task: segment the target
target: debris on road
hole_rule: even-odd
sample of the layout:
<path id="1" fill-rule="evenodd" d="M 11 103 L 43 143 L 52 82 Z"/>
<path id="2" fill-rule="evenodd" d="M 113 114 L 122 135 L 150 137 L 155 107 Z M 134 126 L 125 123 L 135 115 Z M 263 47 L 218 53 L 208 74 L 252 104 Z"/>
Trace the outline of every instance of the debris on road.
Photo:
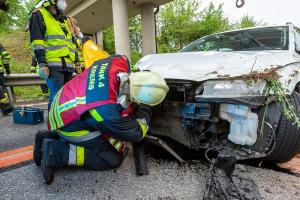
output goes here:
<path id="1" fill-rule="evenodd" d="M 258 188 L 255 182 L 249 176 L 247 177 L 248 172 L 246 170 L 241 164 L 236 166 L 237 158 L 234 156 L 219 155 L 211 164 L 209 174 L 206 185 L 206 191 L 205 189 L 203 200 L 231 200 L 235 199 L 248 200 L 260 200 L 261 198 Z"/>

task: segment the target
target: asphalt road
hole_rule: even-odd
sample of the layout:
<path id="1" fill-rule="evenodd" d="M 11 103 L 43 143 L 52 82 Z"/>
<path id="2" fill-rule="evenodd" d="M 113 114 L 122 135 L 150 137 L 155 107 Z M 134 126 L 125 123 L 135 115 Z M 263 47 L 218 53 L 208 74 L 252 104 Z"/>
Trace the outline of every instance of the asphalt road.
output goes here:
<path id="1" fill-rule="evenodd" d="M 205 188 L 205 184 L 208 173 L 208 164 L 204 161 L 191 161 L 184 165 L 180 166 L 175 162 L 148 158 L 150 175 L 138 178 L 135 174 L 133 158 L 131 150 L 121 166 L 117 171 L 112 170 L 100 172 L 77 169 L 60 170 L 56 174 L 54 183 L 49 186 L 45 185 L 39 168 L 32 164 L 24 165 L 16 168 L 0 171 L 0 200 L 21 199 L 89 199 L 123 199 L 144 200 L 153 199 L 157 200 L 202 199 Z M 289 200 L 300 199 L 300 178 L 295 176 L 270 170 L 250 167 L 246 167 L 250 174 L 257 184 L 263 199 L 281 200 L 282 199 Z M 34 135 L 37 130 L 46 128 L 45 124 L 35 126 L 21 125 L 13 125 L 11 115 L 0 120 L 0 152 L 33 144 Z"/>
<path id="2" fill-rule="evenodd" d="M 207 166 L 203 163 L 195 161 L 191 164 L 180 166 L 175 162 L 149 159 L 150 176 L 136 177 L 134 169 L 133 160 L 130 154 L 126 159 L 121 167 L 116 171 L 111 170 L 102 172 L 90 171 L 86 171 L 78 169 L 63 170 L 56 173 L 55 181 L 52 185 L 48 186 L 44 184 L 39 168 L 33 164 L 9 171 L 0 174 L 0 199 L 6 200 L 27 199 L 98 199 L 135 200 L 139 199 L 167 200 L 184 199 L 189 200 L 198 199 L 202 199 L 208 172 Z M 293 176 L 268 170 L 248 167 L 252 177 L 258 186 L 263 199 L 282 200 L 280 199 L 291 200 L 295 200 L 300 199 L 300 178 Z"/>
<path id="3" fill-rule="evenodd" d="M 41 124 L 37 125 L 26 125 L 14 124 L 12 114 L 8 115 L 10 116 L 4 117 L 0 117 L 0 152 L 1 152 L 17 148 L 26 146 L 31 145 L 33 144 L 34 138 L 35 135 L 37 130 L 40 130 L 47 129 L 46 123 Z M 47 111 L 44 111 L 44 119 L 47 120 Z M 40 108 L 45 108 L 44 106 Z"/>

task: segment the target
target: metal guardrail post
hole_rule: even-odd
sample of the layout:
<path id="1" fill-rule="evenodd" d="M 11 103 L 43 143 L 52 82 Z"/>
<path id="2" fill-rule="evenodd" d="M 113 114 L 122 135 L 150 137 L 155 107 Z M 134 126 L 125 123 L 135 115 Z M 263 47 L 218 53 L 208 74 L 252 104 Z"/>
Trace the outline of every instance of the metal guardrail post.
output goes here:
<path id="1" fill-rule="evenodd" d="M 9 98 L 10 103 L 15 103 L 16 102 L 16 98 L 14 92 L 13 87 L 7 87 L 8 98 Z"/>

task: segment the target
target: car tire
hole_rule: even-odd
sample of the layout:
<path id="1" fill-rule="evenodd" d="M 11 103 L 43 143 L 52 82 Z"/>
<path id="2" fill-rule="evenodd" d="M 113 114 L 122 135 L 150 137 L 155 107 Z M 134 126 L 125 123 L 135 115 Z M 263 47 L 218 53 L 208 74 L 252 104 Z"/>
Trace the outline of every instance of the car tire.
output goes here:
<path id="1" fill-rule="evenodd" d="M 292 159 L 300 150 L 300 128 L 297 128 L 297 126 L 293 121 L 286 118 L 284 114 L 282 114 L 279 121 L 276 132 L 276 136 L 275 140 L 276 140 L 275 146 L 273 150 L 268 156 L 264 158 L 265 161 L 269 161 L 275 163 L 281 163 L 286 162 Z M 290 97 L 292 105 L 293 105 L 298 116 L 300 116 L 300 95 L 298 92 L 294 91 Z"/>

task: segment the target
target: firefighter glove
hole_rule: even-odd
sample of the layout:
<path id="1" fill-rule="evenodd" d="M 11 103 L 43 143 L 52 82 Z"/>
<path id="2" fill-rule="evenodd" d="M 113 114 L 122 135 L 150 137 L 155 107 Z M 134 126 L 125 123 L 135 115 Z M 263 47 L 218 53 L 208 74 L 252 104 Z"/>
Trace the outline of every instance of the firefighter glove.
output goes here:
<path id="1" fill-rule="evenodd" d="M 38 66 L 40 66 L 39 70 L 39 74 L 40 78 L 45 79 L 43 80 L 47 80 L 49 76 L 49 69 L 47 65 L 45 64 L 41 64 Z"/>
<path id="2" fill-rule="evenodd" d="M 150 106 L 142 104 L 142 105 L 139 106 L 136 113 L 136 118 L 139 119 L 145 119 L 148 125 L 149 125 L 152 115 L 152 111 Z"/>

